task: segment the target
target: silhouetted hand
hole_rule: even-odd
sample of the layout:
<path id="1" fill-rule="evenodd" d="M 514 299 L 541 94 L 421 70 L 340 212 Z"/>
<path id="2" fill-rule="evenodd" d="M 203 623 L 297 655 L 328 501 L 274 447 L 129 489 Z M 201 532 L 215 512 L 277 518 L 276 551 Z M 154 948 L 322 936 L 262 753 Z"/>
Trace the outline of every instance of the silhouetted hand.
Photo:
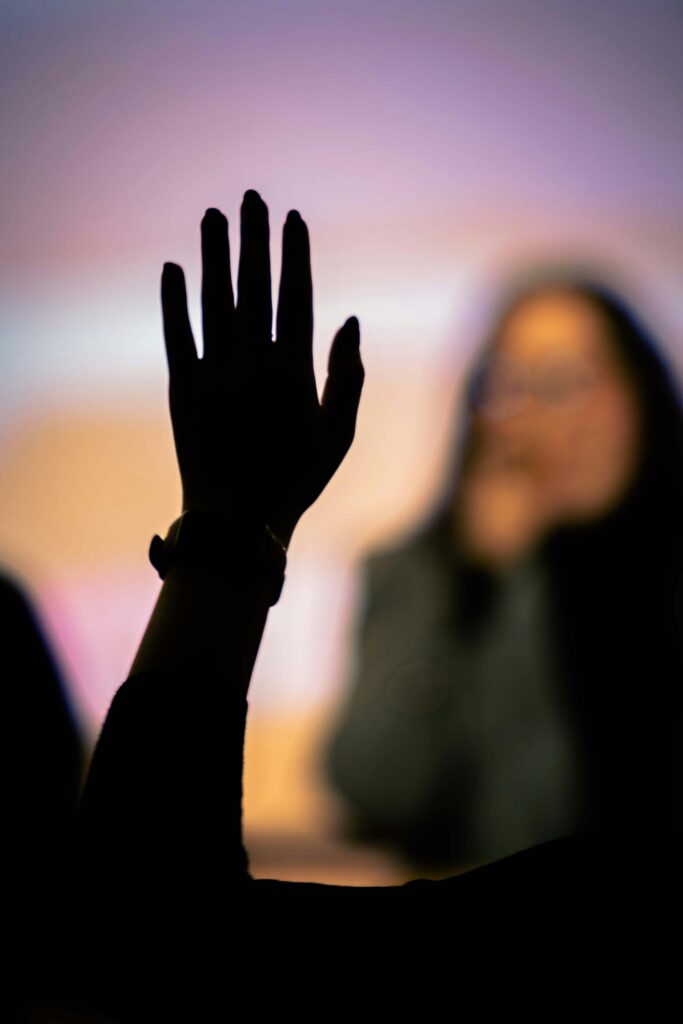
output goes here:
<path id="1" fill-rule="evenodd" d="M 227 220 L 218 210 L 208 209 L 202 222 L 202 302 L 204 345 L 203 358 L 198 358 L 188 314 L 184 273 L 178 265 L 166 263 L 162 277 L 162 303 L 165 341 L 170 374 L 169 395 L 174 437 L 183 488 L 183 508 L 213 508 L 259 518 L 287 545 L 302 513 L 315 501 L 339 466 L 353 439 L 364 373 L 359 350 L 359 323 L 352 316 L 335 335 L 329 357 L 328 374 L 321 401 L 317 394 L 312 355 L 313 317 L 308 229 L 297 212 L 290 211 L 284 227 L 276 338 L 273 343 L 268 210 L 256 191 L 246 192 L 241 209 L 241 243 L 236 306 L 233 298 Z"/>

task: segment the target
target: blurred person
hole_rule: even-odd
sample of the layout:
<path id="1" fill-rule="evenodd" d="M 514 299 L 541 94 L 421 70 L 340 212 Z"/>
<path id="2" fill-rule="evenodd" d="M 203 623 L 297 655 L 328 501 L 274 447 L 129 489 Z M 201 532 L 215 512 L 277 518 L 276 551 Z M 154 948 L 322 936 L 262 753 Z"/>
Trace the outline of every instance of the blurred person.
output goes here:
<path id="1" fill-rule="evenodd" d="M 596 829 L 653 833 L 681 823 L 681 654 L 683 470 L 682 412 L 672 375 L 648 332 L 623 299 L 605 285 L 567 270 L 530 278 L 508 296 L 469 377 L 450 477 L 427 522 L 394 546 L 370 554 L 363 567 L 364 599 L 358 622 L 355 670 L 325 756 L 330 782 L 344 800 L 351 834 L 385 841 L 417 862 L 470 868 L 550 839 Z"/>

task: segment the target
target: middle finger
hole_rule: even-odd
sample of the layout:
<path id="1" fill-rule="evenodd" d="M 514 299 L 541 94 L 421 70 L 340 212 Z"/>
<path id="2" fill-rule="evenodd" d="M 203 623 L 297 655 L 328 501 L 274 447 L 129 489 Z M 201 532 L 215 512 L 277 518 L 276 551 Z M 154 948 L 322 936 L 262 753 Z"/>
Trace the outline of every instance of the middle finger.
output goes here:
<path id="1" fill-rule="evenodd" d="M 246 343 L 259 342 L 270 342 L 272 338 L 272 303 L 270 270 L 268 209 L 256 191 L 251 190 L 245 193 L 241 211 L 241 243 L 238 278 L 237 320 L 241 340 Z"/>
<path id="2" fill-rule="evenodd" d="M 227 220 L 218 209 L 208 209 L 202 221 L 201 228 L 202 267 L 202 306 L 204 345 L 204 357 L 214 358 L 224 352 L 227 345 L 231 342 L 234 331 L 234 303 L 230 265 L 230 257 Z"/>

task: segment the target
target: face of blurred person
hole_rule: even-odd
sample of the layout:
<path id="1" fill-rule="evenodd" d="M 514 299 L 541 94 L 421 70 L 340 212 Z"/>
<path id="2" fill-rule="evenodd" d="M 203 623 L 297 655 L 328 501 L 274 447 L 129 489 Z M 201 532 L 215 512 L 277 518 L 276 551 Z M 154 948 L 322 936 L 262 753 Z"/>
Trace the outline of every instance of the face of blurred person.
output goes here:
<path id="1" fill-rule="evenodd" d="M 619 503 L 633 479 L 638 464 L 641 430 L 638 399 L 632 377 L 620 358 L 605 315 L 591 299 L 571 291 L 549 290 L 524 298 L 505 318 L 485 369 L 475 401 L 470 450 L 462 483 L 462 495 L 457 528 L 461 542 L 473 558 L 497 567 L 528 553 L 554 525 L 585 522 L 600 517 Z"/>

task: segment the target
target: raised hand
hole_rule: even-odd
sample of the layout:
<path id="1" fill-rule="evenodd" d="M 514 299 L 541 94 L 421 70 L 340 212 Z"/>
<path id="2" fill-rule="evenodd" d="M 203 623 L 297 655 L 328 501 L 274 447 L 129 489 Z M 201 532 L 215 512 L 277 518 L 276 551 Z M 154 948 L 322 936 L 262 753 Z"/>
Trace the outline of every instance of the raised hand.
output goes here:
<path id="1" fill-rule="evenodd" d="M 318 497 L 339 466 L 353 439 L 364 374 L 359 349 L 359 325 L 355 317 L 349 318 L 333 339 L 322 398 L 318 399 L 312 356 L 313 318 L 309 238 L 306 226 L 297 212 L 289 212 L 283 231 L 282 266 L 276 324 L 276 338 L 273 342 L 268 212 L 257 192 L 246 192 L 241 209 L 241 241 L 236 304 L 233 297 L 227 219 L 217 209 L 208 210 L 201 224 L 202 266 L 203 357 L 199 359 L 189 319 L 184 275 L 181 267 L 167 262 L 162 274 L 162 303 L 165 341 L 170 375 L 169 392 L 174 438 L 183 488 L 183 509 L 210 508 L 263 521 L 287 546 L 299 517 Z"/>

